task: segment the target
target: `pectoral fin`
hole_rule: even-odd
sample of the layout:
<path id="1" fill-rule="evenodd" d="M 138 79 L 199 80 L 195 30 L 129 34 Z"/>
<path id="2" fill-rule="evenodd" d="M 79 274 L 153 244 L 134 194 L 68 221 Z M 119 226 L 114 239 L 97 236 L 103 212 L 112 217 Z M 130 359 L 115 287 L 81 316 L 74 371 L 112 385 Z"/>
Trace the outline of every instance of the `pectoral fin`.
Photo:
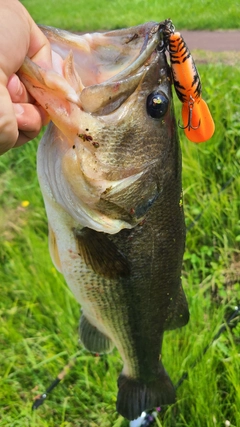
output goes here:
<path id="1" fill-rule="evenodd" d="M 95 231 L 87 228 L 84 228 L 80 230 L 75 229 L 74 233 L 78 243 L 79 254 L 83 259 L 88 267 L 91 267 L 95 273 L 105 277 L 105 278 L 112 279 L 129 275 L 130 271 L 130 267 L 128 262 L 124 255 L 109 238 L 106 234 Z"/>

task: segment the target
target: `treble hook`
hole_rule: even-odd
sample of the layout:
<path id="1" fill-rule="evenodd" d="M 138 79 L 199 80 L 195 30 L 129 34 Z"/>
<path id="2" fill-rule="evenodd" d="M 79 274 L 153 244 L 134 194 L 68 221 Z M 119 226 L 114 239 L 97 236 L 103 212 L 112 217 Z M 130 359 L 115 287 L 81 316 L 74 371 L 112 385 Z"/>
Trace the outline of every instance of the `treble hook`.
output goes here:
<path id="1" fill-rule="evenodd" d="M 195 130 L 197 130 L 200 126 L 201 122 L 201 118 L 199 121 L 199 123 L 197 127 L 192 126 L 192 114 L 195 101 L 190 94 L 190 100 L 188 102 L 188 109 L 189 107 L 188 114 L 188 122 L 186 126 L 182 126 L 180 125 L 180 121 L 178 121 L 178 126 L 182 129 L 188 129 L 190 132 L 190 129 Z"/>

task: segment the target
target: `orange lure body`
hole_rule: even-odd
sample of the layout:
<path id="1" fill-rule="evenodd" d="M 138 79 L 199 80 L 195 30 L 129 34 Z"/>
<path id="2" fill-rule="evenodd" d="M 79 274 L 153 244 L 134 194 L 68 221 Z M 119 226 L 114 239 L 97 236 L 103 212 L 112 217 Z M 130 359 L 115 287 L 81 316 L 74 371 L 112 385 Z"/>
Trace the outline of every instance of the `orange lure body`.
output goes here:
<path id="1" fill-rule="evenodd" d="M 165 35 L 168 42 L 168 47 L 175 89 L 178 97 L 183 104 L 182 107 L 182 112 L 183 126 L 179 126 L 183 128 L 187 138 L 193 142 L 198 143 L 206 141 L 211 138 L 214 132 L 215 128 L 214 122 L 206 102 L 201 97 L 201 84 L 199 75 L 192 56 L 184 40 L 179 32 L 174 32 L 171 22 L 169 20 L 165 30 Z"/>

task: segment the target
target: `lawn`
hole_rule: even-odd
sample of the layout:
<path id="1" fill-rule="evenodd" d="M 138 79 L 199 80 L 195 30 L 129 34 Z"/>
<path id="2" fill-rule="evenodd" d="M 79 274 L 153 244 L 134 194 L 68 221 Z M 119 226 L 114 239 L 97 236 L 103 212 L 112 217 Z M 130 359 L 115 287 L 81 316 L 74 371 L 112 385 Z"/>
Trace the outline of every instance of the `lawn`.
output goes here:
<path id="1" fill-rule="evenodd" d="M 62 277 L 53 267 L 48 251 L 46 217 L 36 175 L 35 157 L 38 139 L 18 149 L 12 150 L 0 158 L 0 382 L 0 427 L 125 427 L 129 424 L 115 412 L 117 386 L 116 380 L 121 369 L 121 361 L 116 350 L 108 356 L 94 357 L 78 345 L 79 308 Z M 240 299 L 240 163 L 240 107 L 239 68 L 221 64 L 217 61 L 199 66 L 203 88 L 203 94 L 212 112 L 216 126 L 216 133 L 208 143 L 196 145 L 187 140 L 179 129 L 183 156 L 183 182 L 187 237 L 183 268 L 183 284 L 189 303 L 191 320 L 185 328 L 165 333 L 163 352 L 164 364 L 174 383 L 178 382 L 184 372 L 188 372 L 188 377 L 177 390 L 178 402 L 160 415 L 156 425 L 167 427 L 222 427 L 227 426 L 240 427 L 240 323 L 235 322 L 215 340 L 203 356 L 203 349 L 212 342 L 214 336 L 234 310 Z M 75 3 L 75 8 L 66 2 L 43 1 L 23 1 L 37 22 L 73 29 L 85 30 L 134 25 L 149 19 L 160 20 L 171 16 L 177 28 L 237 28 L 237 1 L 216 8 L 215 2 L 194 2 L 187 8 L 185 2 L 170 1 L 163 8 L 159 2 L 127 1 L 97 4 L 92 1 Z M 61 383 L 49 396 L 42 407 L 32 413 L 31 407 L 35 396 L 43 392 L 71 358 L 77 354 L 77 361 Z M 176 118 L 180 118 L 180 102 L 175 99 Z M 109 10 L 113 3 L 113 13 Z M 84 13 L 80 11 L 84 4 Z"/>
<path id="2" fill-rule="evenodd" d="M 180 2 L 176 0 L 170 0 L 166 2 L 162 2 L 158 0 L 117 0 L 113 1 L 105 0 L 100 1 L 90 0 L 86 2 L 85 0 L 73 0 L 69 1 L 61 0 L 56 1 L 50 0 L 43 2 L 39 0 L 23 0 L 22 2 L 27 8 L 38 23 L 79 31 L 120 28 L 140 24 L 147 21 L 160 21 L 164 19 L 171 18 L 177 28 L 194 29 L 225 29 L 240 28 L 239 14 L 240 2 L 235 0 L 219 0 L 215 1 L 203 0 L 199 1 L 195 0 L 190 1 L 184 0 Z"/>

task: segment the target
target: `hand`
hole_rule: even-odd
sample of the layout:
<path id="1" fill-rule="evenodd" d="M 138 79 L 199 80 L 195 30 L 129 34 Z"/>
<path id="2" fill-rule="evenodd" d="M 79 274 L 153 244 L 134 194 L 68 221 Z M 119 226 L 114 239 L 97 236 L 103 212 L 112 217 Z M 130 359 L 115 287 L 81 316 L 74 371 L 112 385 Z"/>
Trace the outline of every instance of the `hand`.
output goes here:
<path id="1" fill-rule="evenodd" d="M 0 154 L 2 154 L 11 148 L 21 145 L 37 136 L 42 126 L 46 124 L 49 119 L 43 109 L 35 104 L 35 102 L 17 76 L 16 73 L 24 61 L 25 56 L 29 56 L 33 61 L 45 68 L 52 68 L 51 49 L 48 41 L 21 3 L 17 0 L 0 0 Z"/>
<path id="2" fill-rule="evenodd" d="M 43 126 L 47 124 L 49 120 L 49 118 L 44 109 L 40 106 L 34 105 L 35 101 L 27 91 L 25 87 L 16 74 L 13 74 L 8 81 L 7 88 L 13 104 L 13 107 L 18 127 L 18 137 L 14 147 L 19 146 L 30 140 L 35 138 L 38 134 Z"/>

